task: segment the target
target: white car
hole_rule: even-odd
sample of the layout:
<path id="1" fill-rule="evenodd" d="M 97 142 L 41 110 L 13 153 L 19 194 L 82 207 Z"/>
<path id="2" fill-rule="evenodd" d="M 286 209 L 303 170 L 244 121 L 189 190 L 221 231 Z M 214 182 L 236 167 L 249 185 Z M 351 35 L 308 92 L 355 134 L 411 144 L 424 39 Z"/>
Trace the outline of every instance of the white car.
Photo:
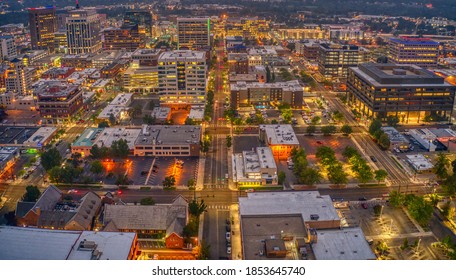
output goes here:
<path id="1" fill-rule="evenodd" d="M 231 240 L 231 233 L 230 232 L 226 232 L 226 240 L 229 241 Z"/>
<path id="2" fill-rule="evenodd" d="M 231 253 L 231 247 L 227 247 L 227 254 L 230 255 Z"/>

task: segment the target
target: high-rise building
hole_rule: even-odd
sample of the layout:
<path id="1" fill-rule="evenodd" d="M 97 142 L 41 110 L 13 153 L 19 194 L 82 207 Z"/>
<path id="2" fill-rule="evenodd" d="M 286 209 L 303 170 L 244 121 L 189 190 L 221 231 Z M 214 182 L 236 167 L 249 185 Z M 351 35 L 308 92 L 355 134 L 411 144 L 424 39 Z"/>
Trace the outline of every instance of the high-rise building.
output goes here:
<path id="1" fill-rule="evenodd" d="M 124 24 L 129 25 L 138 25 L 141 32 L 146 34 L 145 35 L 149 37 L 152 36 L 152 30 L 153 22 L 152 15 L 149 11 L 143 10 L 134 10 L 130 11 L 126 11 L 124 19 Z"/>
<path id="2" fill-rule="evenodd" d="M 439 43 L 427 38 L 400 37 L 398 38 L 390 38 L 388 45 L 388 55 L 390 62 L 402 64 L 413 64 L 422 67 L 433 67 L 437 66 L 439 49 Z"/>
<path id="3" fill-rule="evenodd" d="M 25 67 L 23 60 L 15 58 L 10 62 L 10 68 L 7 70 L 5 82 L 6 86 L 6 92 L 10 92 L 16 95 L 27 95 L 31 94 L 31 87 L 33 79 L 35 72 L 35 68 Z"/>
<path id="4" fill-rule="evenodd" d="M 366 63 L 349 69 L 347 84 L 348 96 L 349 103 L 358 110 L 361 114 L 371 117 L 386 120 L 387 116 L 397 116 L 402 123 L 419 123 L 427 119 L 447 121 L 452 114 L 456 87 L 446 82 L 443 78 L 415 65 L 383 64 Z"/>
<path id="5" fill-rule="evenodd" d="M 178 50 L 180 51 L 163 52 L 158 59 L 158 70 L 159 88 L 160 100 L 164 103 L 177 104 L 200 103 L 204 103 L 206 90 L 206 62 L 205 53 L 201 52 L 186 50 Z"/>
<path id="6" fill-rule="evenodd" d="M 128 69 L 124 72 L 123 77 L 123 87 L 130 92 L 141 93 L 158 93 L 158 59 L 160 55 L 161 51 L 157 49 L 137 49 L 132 55 L 132 59 L 133 61 Z"/>
<path id="7" fill-rule="evenodd" d="M 104 40 L 103 45 L 104 50 L 119 50 L 124 49 L 128 51 L 133 51 L 139 48 L 143 48 L 145 44 L 145 38 L 144 33 L 141 33 L 137 24 L 135 25 L 123 25 L 122 27 L 118 28 L 113 27 L 105 29 L 103 33 Z"/>
<path id="8" fill-rule="evenodd" d="M 56 32 L 54 35 L 54 43 L 55 51 L 59 53 L 66 53 L 68 49 L 67 39 L 67 35 L 66 32 Z"/>
<path id="9" fill-rule="evenodd" d="M 350 67 L 354 67 L 361 63 L 368 62 L 364 61 L 369 57 L 365 53 L 369 51 L 364 48 L 353 45 L 325 44 L 320 44 L 320 49 L 318 59 L 318 69 L 321 74 L 322 75 L 327 78 L 347 78 L 348 68 Z"/>
<path id="10" fill-rule="evenodd" d="M 54 6 L 46 6 L 48 7 L 32 8 L 29 9 L 29 17 L 30 33 L 32 49 L 44 49 L 53 52 L 54 46 L 54 34 L 57 30 L 57 24 L 56 11 Z"/>
<path id="11" fill-rule="evenodd" d="M 178 18 L 177 21 L 178 43 L 178 49 L 200 50 L 210 46 L 210 18 Z"/>
<path id="12" fill-rule="evenodd" d="M 5 59 L 7 59 L 12 56 L 14 56 L 17 54 L 16 49 L 16 47 L 14 41 L 14 37 L 9 35 L 4 35 L 6 36 L 0 36 L 0 62 L 1 62 Z"/>
<path id="13" fill-rule="evenodd" d="M 80 9 L 78 8 L 69 12 L 69 16 L 66 20 L 66 26 L 67 38 L 69 54 L 93 53 L 99 51 L 102 47 L 100 18 L 95 10 L 87 9 Z"/>

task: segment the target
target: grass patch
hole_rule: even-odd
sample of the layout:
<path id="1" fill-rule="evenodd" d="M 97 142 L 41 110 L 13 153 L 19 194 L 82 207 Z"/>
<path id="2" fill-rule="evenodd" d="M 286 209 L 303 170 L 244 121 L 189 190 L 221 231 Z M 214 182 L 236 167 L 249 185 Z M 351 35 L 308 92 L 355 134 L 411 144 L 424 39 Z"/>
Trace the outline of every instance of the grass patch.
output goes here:
<path id="1" fill-rule="evenodd" d="M 398 162 L 396 158 L 392 156 L 393 157 L 391 157 L 399 168 L 404 169 L 402 165 Z"/>
<path id="2" fill-rule="evenodd" d="M 384 183 L 379 183 L 381 184 L 375 183 L 369 183 L 365 184 L 359 184 L 357 185 L 361 188 L 366 188 L 381 187 L 386 187 L 386 184 Z"/>

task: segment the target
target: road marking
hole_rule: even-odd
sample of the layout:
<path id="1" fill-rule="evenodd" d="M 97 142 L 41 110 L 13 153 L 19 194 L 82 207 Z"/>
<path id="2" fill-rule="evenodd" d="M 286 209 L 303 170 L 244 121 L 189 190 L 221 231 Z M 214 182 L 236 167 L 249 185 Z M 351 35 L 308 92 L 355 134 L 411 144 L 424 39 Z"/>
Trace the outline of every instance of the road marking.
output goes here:
<path id="1" fill-rule="evenodd" d="M 155 156 L 149 170 L 148 175 L 145 182 L 147 184 L 149 180 L 154 164 L 156 160 L 156 158 Z"/>

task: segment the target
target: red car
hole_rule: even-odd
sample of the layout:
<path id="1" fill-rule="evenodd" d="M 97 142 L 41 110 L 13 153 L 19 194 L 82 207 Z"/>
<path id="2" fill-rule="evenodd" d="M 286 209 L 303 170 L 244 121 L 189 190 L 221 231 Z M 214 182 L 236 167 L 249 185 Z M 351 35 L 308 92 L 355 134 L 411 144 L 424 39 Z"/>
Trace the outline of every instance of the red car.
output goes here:
<path id="1" fill-rule="evenodd" d="M 368 209 L 368 207 L 367 203 L 363 203 L 361 204 L 364 209 Z"/>

